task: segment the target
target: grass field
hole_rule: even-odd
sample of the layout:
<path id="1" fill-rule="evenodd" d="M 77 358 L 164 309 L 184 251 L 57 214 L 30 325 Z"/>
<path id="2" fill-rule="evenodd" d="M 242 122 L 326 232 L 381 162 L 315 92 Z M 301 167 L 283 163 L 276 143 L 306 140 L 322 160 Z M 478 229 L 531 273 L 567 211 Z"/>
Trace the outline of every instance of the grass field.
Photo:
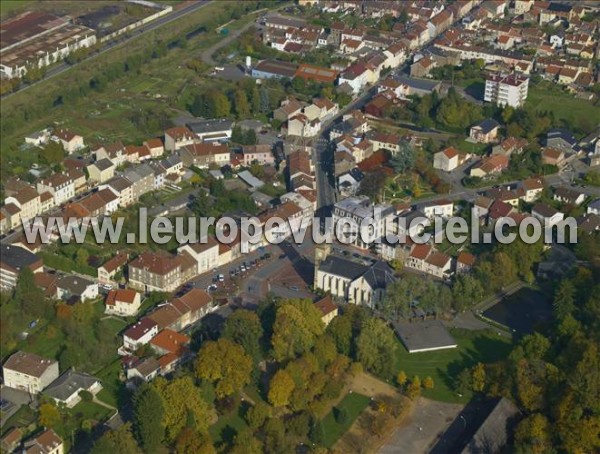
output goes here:
<path id="1" fill-rule="evenodd" d="M 236 434 L 248 426 L 242 416 L 245 411 L 245 405 L 240 405 L 237 409 L 226 415 L 220 416 L 216 423 L 209 428 L 209 432 L 216 447 L 217 446 L 227 443 L 231 443 Z"/>
<path id="2" fill-rule="evenodd" d="M 453 382 L 458 374 L 464 369 L 480 362 L 492 362 L 506 357 L 511 350 L 512 344 L 507 338 L 499 336 L 492 330 L 472 331 L 455 329 L 450 332 L 458 344 L 458 348 L 445 350 L 409 354 L 400 341 L 397 356 L 398 371 L 403 370 L 409 378 L 417 375 L 422 379 L 428 376 L 432 377 L 434 381 L 434 388 L 423 392 L 423 396 L 436 400 L 447 402 L 465 403 L 470 399 L 471 395 L 465 395 L 461 398 L 452 389 Z"/>
<path id="3" fill-rule="evenodd" d="M 526 108 L 538 111 L 548 111 L 553 112 L 555 118 L 562 120 L 579 128 L 586 129 L 596 126 L 594 120 L 600 118 L 600 106 L 595 106 L 591 102 L 577 98 L 561 90 L 556 86 L 549 87 L 541 84 L 538 86 L 530 86 L 526 103 Z"/>
<path id="4" fill-rule="evenodd" d="M 324 434 L 323 445 L 330 449 L 337 441 L 350 427 L 362 411 L 368 406 L 370 401 L 369 397 L 356 393 L 346 395 L 342 401 L 330 412 L 325 417 L 322 421 Z M 346 409 L 348 416 L 347 421 L 343 424 L 338 423 L 335 418 L 335 412 L 343 409 Z"/>

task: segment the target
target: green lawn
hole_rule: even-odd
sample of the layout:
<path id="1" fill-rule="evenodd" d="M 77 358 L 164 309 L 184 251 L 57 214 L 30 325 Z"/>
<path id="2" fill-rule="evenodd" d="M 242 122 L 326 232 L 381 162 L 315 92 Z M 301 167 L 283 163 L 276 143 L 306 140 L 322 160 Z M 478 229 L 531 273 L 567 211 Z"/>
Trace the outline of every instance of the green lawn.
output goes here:
<path id="1" fill-rule="evenodd" d="M 404 371 L 410 379 L 416 374 L 422 379 L 428 376 L 432 376 L 434 383 L 434 388 L 423 392 L 424 396 L 438 401 L 465 403 L 471 397 L 465 394 L 461 399 L 452 388 L 453 381 L 464 368 L 470 367 L 480 362 L 492 362 L 506 357 L 512 349 L 512 344 L 509 339 L 497 335 L 496 331 L 488 330 L 473 331 L 458 329 L 452 329 L 451 333 L 458 345 L 457 349 L 452 349 L 409 354 L 400 341 L 398 340 L 399 347 L 397 351 L 397 359 L 398 371 Z"/>
<path id="2" fill-rule="evenodd" d="M 103 388 L 98 395 L 98 399 L 110 405 L 117 407 L 120 393 L 123 391 L 123 385 L 119 379 L 119 375 L 121 368 L 121 364 L 120 359 L 117 358 L 116 360 L 95 374 L 102 384 Z"/>
<path id="3" fill-rule="evenodd" d="M 228 444 L 232 442 L 236 434 L 248 426 L 242 416 L 244 409 L 244 405 L 240 405 L 239 407 L 230 413 L 219 417 L 216 423 L 209 428 L 209 432 L 216 447 L 223 444 Z"/>
<path id="4" fill-rule="evenodd" d="M 593 119 L 600 118 L 600 106 L 594 106 L 591 102 L 577 98 L 561 90 L 556 85 L 549 87 L 542 84 L 538 86 L 530 86 L 525 107 L 531 109 L 538 111 L 549 111 L 553 113 L 555 118 L 565 120 L 567 123 L 583 129 L 587 129 L 595 125 Z"/>
<path id="5" fill-rule="evenodd" d="M 487 151 L 490 146 L 489 144 L 481 143 L 474 143 L 470 142 L 465 139 L 458 146 L 459 150 L 464 152 L 473 154 L 482 155 Z"/>
<path id="6" fill-rule="evenodd" d="M 337 441 L 350 427 L 362 411 L 368 406 L 370 401 L 369 397 L 356 393 L 346 395 L 342 401 L 322 420 L 324 433 L 323 444 L 326 448 L 331 448 Z M 348 416 L 347 421 L 343 424 L 338 423 L 335 418 L 335 413 L 342 409 L 346 409 Z"/>

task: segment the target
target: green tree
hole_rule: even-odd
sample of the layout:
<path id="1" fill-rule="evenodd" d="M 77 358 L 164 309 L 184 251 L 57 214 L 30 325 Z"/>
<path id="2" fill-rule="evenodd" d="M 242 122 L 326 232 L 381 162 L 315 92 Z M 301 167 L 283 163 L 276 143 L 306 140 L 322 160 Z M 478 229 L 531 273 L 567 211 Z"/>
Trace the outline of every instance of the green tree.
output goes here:
<path id="1" fill-rule="evenodd" d="M 216 451 L 208 434 L 202 434 L 190 427 L 185 427 L 179 434 L 175 442 L 175 450 L 177 454 L 216 454 Z"/>
<path id="2" fill-rule="evenodd" d="M 285 301 L 277 310 L 275 321 L 273 327 L 273 335 L 271 340 L 273 349 L 273 357 L 278 361 L 290 359 L 311 349 L 314 345 L 316 337 L 322 334 L 324 330 L 324 325 L 321 319 L 321 315 L 310 301 L 296 300 Z"/>
<path id="3" fill-rule="evenodd" d="M 549 452 L 553 445 L 552 440 L 552 431 L 550 423 L 544 415 L 538 413 L 534 413 L 521 421 L 518 425 L 515 431 L 515 445 L 525 452 L 530 452 L 538 454 Z"/>
<path id="4" fill-rule="evenodd" d="M 234 106 L 237 117 L 241 119 L 246 118 L 250 116 L 250 105 L 247 98 L 245 91 L 239 89 L 234 92 Z"/>
<path id="5" fill-rule="evenodd" d="M 152 453 L 159 450 L 164 434 L 164 429 L 162 423 L 164 415 L 163 403 L 159 394 L 153 387 L 147 384 L 143 384 L 136 392 L 133 398 L 133 412 L 134 416 L 133 425 L 134 433 L 141 448 L 148 453 Z"/>
<path id="6" fill-rule="evenodd" d="M 357 353 L 358 359 L 367 370 L 383 377 L 390 377 L 395 369 L 397 344 L 394 333 L 383 320 L 372 318 L 366 321 L 357 340 Z"/>
<path id="7" fill-rule="evenodd" d="M 247 411 L 245 417 L 249 427 L 254 431 L 258 430 L 264 424 L 267 419 L 271 418 L 272 414 L 271 407 L 261 401 L 257 401 L 255 405 L 251 406 Z"/>
<path id="8" fill-rule="evenodd" d="M 204 401 L 200 395 L 199 390 L 194 384 L 192 378 L 188 376 L 185 376 L 171 381 L 167 381 L 162 378 L 155 379 L 151 384 L 157 391 L 162 398 L 164 411 L 163 423 L 166 433 L 166 438 L 170 441 L 174 441 L 183 428 L 187 426 L 190 416 L 195 420 L 195 429 L 200 432 L 205 433 L 212 418 L 212 411 L 208 404 Z"/>
<path id="9" fill-rule="evenodd" d="M 260 358 L 261 354 L 261 350 L 260 346 L 263 333 L 263 329 L 259 317 L 255 312 L 247 310 L 238 310 L 226 319 L 222 333 L 222 337 L 229 339 L 242 346 L 247 353 L 257 362 Z"/>
<path id="10" fill-rule="evenodd" d="M 263 445 L 261 441 L 253 435 L 252 430 L 246 429 L 237 433 L 234 439 L 233 446 L 229 452 L 235 454 L 263 454 Z"/>
<path id="11" fill-rule="evenodd" d="M 414 399 L 420 396 L 421 391 L 421 387 L 422 385 L 419 376 L 414 376 L 410 381 L 408 385 L 406 390 L 406 394 L 410 399 Z"/>
<path id="12" fill-rule="evenodd" d="M 575 288 L 570 280 L 563 280 L 559 285 L 554 295 L 553 304 L 554 313 L 557 319 L 561 320 L 575 311 Z"/>
<path id="13" fill-rule="evenodd" d="M 400 149 L 394 153 L 390 161 L 390 164 L 394 169 L 397 173 L 401 173 L 403 174 L 411 171 L 414 167 L 416 160 L 415 150 L 413 148 L 408 142 L 403 141 L 400 145 Z"/>
<path id="14" fill-rule="evenodd" d="M 422 385 L 424 389 L 433 389 L 434 387 L 434 383 L 433 379 L 429 376 L 428 376 L 423 380 Z"/>
<path id="15" fill-rule="evenodd" d="M 56 427 L 61 421 L 61 416 L 59 411 L 57 407 L 51 403 L 42 403 L 39 408 L 39 421 L 40 425 L 50 428 Z"/>
<path id="16" fill-rule="evenodd" d="M 95 442 L 91 450 L 91 454 L 142 454 L 142 452 L 138 446 L 131 431 L 131 423 L 126 423 L 115 430 L 111 430 L 107 432 Z"/>
<path id="17" fill-rule="evenodd" d="M 222 338 L 217 341 L 209 341 L 204 344 L 200 350 L 196 361 L 195 368 L 197 377 L 203 379 L 208 380 L 216 384 L 215 392 L 217 396 L 221 398 L 234 394 L 244 386 L 250 382 L 253 367 L 252 362 L 252 358 L 245 352 L 243 347 L 226 338 Z"/>
<path id="18" fill-rule="evenodd" d="M 473 391 L 479 392 L 483 391 L 486 385 L 486 373 L 484 364 L 479 363 L 472 369 L 471 376 L 471 384 Z"/>
<path id="19" fill-rule="evenodd" d="M 294 390 L 295 386 L 294 380 L 292 378 L 289 373 L 282 369 L 280 369 L 275 373 L 270 382 L 268 396 L 269 402 L 276 407 L 280 407 L 288 405 L 290 396 Z"/>

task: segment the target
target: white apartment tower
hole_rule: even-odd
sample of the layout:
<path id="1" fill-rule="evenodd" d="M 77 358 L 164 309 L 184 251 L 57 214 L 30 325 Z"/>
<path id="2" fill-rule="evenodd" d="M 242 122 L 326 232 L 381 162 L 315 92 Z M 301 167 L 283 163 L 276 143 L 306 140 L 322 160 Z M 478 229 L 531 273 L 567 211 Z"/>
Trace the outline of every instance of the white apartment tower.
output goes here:
<path id="1" fill-rule="evenodd" d="M 489 76 L 486 80 L 484 101 L 496 103 L 497 105 L 504 106 L 508 105 L 515 108 L 523 106 L 527 98 L 529 79 L 527 76 L 514 73 L 509 74 L 496 74 Z"/>

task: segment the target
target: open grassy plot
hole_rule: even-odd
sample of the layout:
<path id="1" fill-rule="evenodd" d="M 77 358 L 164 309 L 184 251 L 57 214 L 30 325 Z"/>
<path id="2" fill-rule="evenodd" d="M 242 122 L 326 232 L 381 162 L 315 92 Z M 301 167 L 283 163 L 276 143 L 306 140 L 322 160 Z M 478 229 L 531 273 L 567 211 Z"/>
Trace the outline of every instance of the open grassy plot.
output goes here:
<path id="1" fill-rule="evenodd" d="M 118 406 L 119 396 L 123 389 L 122 384 L 119 379 L 119 374 L 121 370 L 121 362 L 118 357 L 116 360 L 95 374 L 96 377 L 101 381 L 103 388 L 97 395 L 98 399 L 112 406 Z"/>
<path id="2" fill-rule="evenodd" d="M 218 421 L 209 428 L 209 432 L 216 447 L 223 444 L 228 444 L 232 442 L 236 434 L 248 426 L 242 416 L 244 413 L 244 405 L 240 405 L 230 413 L 219 417 Z"/>
<path id="3" fill-rule="evenodd" d="M 400 341 L 397 353 L 398 371 L 403 370 L 409 378 L 417 375 L 422 379 L 428 376 L 433 377 L 434 385 L 433 390 L 424 390 L 423 395 L 434 400 L 463 403 L 469 400 L 471 396 L 465 395 L 461 398 L 452 390 L 453 381 L 464 368 L 470 367 L 480 362 L 492 362 L 507 356 L 512 348 L 511 341 L 490 330 L 473 331 L 458 329 L 452 329 L 451 334 L 457 342 L 458 347 L 454 349 L 409 354 Z"/>
<path id="4" fill-rule="evenodd" d="M 564 120 L 567 123 L 583 129 L 591 129 L 595 124 L 594 119 L 600 118 L 600 106 L 595 106 L 591 102 L 577 98 L 561 90 L 557 86 L 553 85 L 549 87 L 541 84 L 538 86 L 530 86 L 525 108 L 537 111 L 548 111 L 553 113 L 556 119 Z"/>
<path id="5" fill-rule="evenodd" d="M 330 449 L 337 441 L 350 427 L 362 411 L 368 406 L 370 401 L 369 397 L 356 393 L 352 393 L 346 395 L 342 401 L 330 412 L 327 415 L 322 421 L 324 434 L 323 445 Z M 335 418 L 335 413 L 344 409 L 347 411 L 348 419 L 342 424 L 338 423 Z"/>

